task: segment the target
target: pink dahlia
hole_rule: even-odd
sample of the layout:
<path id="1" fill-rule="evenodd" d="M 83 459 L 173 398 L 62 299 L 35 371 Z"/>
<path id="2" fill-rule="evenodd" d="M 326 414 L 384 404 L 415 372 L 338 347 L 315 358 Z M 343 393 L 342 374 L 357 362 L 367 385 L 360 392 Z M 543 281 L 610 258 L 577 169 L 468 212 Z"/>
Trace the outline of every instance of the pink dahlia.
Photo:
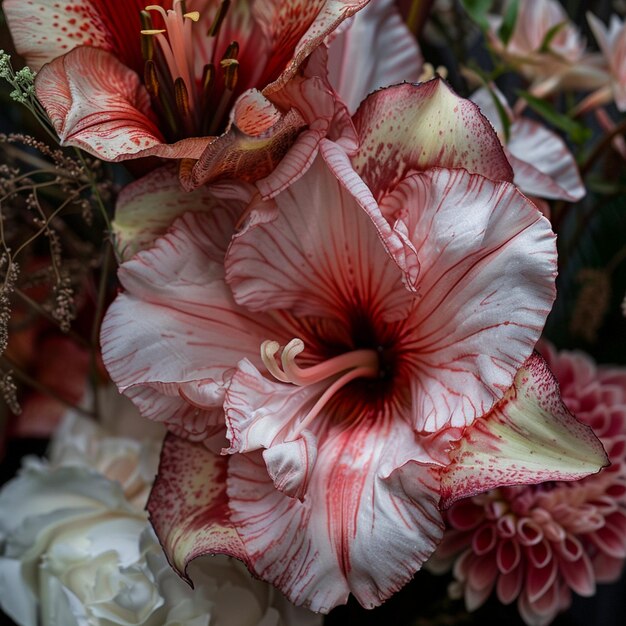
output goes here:
<path id="1" fill-rule="evenodd" d="M 599 473 L 575 482 L 549 482 L 535 485 L 503 488 L 457 502 L 447 512 L 448 530 L 430 565 L 434 571 L 443 571 L 454 562 L 452 592 L 462 593 L 469 611 L 481 606 L 494 590 L 499 600 L 507 605 L 516 600 L 521 617 L 531 626 L 543 626 L 570 605 L 572 591 L 584 596 L 594 595 L 596 582 L 612 582 L 619 577 L 626 555 L 626 370 L 597 367 L 589 357 L 579 352 L 558 352 L 546 346 L 544 354 L 559 383 L 564 404 L 584 423 L 591 426 L 606 448 L 611 464 Z"/>
<path id="2" fill-rule="evenodd" d="M 333 29 L 366 4 L 368 0 L 255 0 L 251 2 L 219 0 L 159 0 L 147 5 L 144 0 L 72 0 L 63 4 L 50 0 L 7 0 L 3 6 L 17 49 L 38 72 L 36 92 L 64 144 L 78 146 L 106 160 L 120 160 L 151 155 L 190 160 L 182 171 L 189 187 L 220 177 L 242 177 L 252 181 L 268 175 L 298 138 L 298 147 L 292 152 L 293 168 L 307 161 L 319 135 L 324 135 L 336 110 L 331 90 L 317 72 L 307 72 L 308 59 Z"/>

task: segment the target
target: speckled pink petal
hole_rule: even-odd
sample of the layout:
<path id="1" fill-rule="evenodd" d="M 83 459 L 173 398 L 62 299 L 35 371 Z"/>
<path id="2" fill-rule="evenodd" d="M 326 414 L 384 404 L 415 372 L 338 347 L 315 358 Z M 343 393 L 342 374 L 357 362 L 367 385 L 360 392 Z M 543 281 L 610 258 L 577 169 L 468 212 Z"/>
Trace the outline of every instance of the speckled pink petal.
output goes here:
<path id="1" fill-rule="evenodd" d="M 228 205 L 241 215 L 255 192 L 252 187 L 244 183 L 233 182 L 211 187 L 204 186 L 187 193 L 182 190 L 179 179 L 177 165 L 171 164 L 155 170 L 142 178 L 124 187 L 118 197 L 116 205 L 113 226 L 116 246 L 123 260 L 128 260 L 137 252 L 150 246 L 159 236 L 163 235 L 176 218 L 188 211 L 209 213 L 214 210 L 218 211 L 223 210 Z M 223 225 L 229 233 L 223 233 L 226 242 L 231 235 L 232 226 Z"/>
<path id="2" fill-rule="evenodd" d="M 236 525 L 248 555 L 253 573 L 277 586 L 293 602 L 321 612 L 327 612 L 337 604 L 345 602 L 350 592 L 368 609 L 378 605 L 407 582 L 433 550 L 441 535 L 442 523 L 436 507 L 437 487 L 426 466 L 430 458 L 420 448 L 407 423 L 380 415 L 362 420 L 357 428 L 342 428 L 339 421 L 319 446 L 317 461 L 303 502 L 277 491 L 269 477 L 264 481 L 265 464 L 260 454 L 234 455 L 229 464 L 228 489 L 232 522 Z M 407 462 L 409 449 L 417 463 Z"/>
<path id="3" fill-rule="evenodd" d="M 328 72 L 330 81 L 339 96 L 348 107 L 351 113 L 355 112 L 361 102 L 369 94 L 380 88 L 406 81 L 417 82 L 422 70 L 423 59 L 415 37 L 409 30 L 398 9 L 394 0 L 374 0 L 330 36 Z"/>
<path id="4" fill-rule="evenodd" d="M 589 427 L 577 421 L 567 410 L 560 399 L 557 383 L 542 358 L 534 354 L 518 372 L 513 385 L 504 398 L 487 416 L 478 420 L 466 430 L 457 448 L 451 454 L 451 463 L 442 473 L 442 505 L 447 506 L 458 499 L 500 486 L 515 484 L 532 484 L 553 480 L 575 480 L 596 472 L 607 464 L 607 457 L 601 444 Z"/>
<path id="5" fill-rule="evenodd" d="M 312 315 L 346 321 L 354 298 L 369 304 L 371 311 L 387 320 L 403 319 L 414 300 L 402 284 L 401 274 L 387 253 L 374 223 L 347 189 L 343 187 L 331 173 L 322 159 L 318 158 L 305 175 L 274 199 L 279 214 L 273 221 L 253 224 L 234 238 L 226 259 L 226 276 L 236 301 L 251 311 L 263 311 L 271 309 L 288 309 L 296 315 Z"/>
<path id="6" fill-rule="evenodd" d="M 152 155 L 168 158 L 197 158 L 206 146 L 210 138 L 197 138 L 185 139 L 173 144 L 166 144 L 152 115 L 149 96 L 137 75 L 108 52 L 97 48 L 79 47 L 43 67 L 37 76 L 35 84 L 37 96 L 46 110 L 62 144 L 76 146 L 105 160 L 116 161 Z"/>
<path id="7" fill-rule="evenodd" d="M 554 237 L 549 225 L 532 204 L 509 183 L 497 183 L 462 170 L 434 169 L 405 179 L 383 201 L 381 208 L 393 223 L 397 235 L 404 243 L 404 253 L 394 256 L 405 273 L 405 281 L 415 292 L 418 301 L 411 317 L 412 333 L 410 361 L 414 369 L 412 378 L 413 410 L 416 428 L 432 432 L 446 425 L 464 426 L 489 411 L 511 385 L 516 372 L 530 354 L 539 336 L 555 295 L 556 251 Z"/>
<path id="8" fill-rule="evenodd" d="M 114 47 L 101 16 L 91 0 L 67 0 L 61 4 L 58 0 L 5 0 L 2 7 L 18 53 L 25 57 L 27 64 L 35 71 L 39 71 L 43 65 L 64 54 L 77 46 L 92 46 L 112 51 Z"/>
<path id="9" fill-rule="evenodd" d="M 159 469 L 147 506 L 151 522 L 171 565 L 187 580 L 187 567 L 194 558 L 209 553 L 224 553 L 246 561 L 245 549 L 234 527 L 230 522 L 226 481 L 228 458 L 214 454 L 198 443 L 192 443 L 168 433 L 164 441 Z"/>
<path id="10" fill-rule="evenodd" d="M 375 92 L 364 101 L 353 118 L 362 145 L 352 160 L 355 168 L 378 198 L 397 183 L 411 170 L 423 170 L 430 167 L 464 168 L 472 173 L 477 173 L 495 180 L 512 181 L 513 174 L 496 133 L 475 104 L 456 95 L 443 80 L 438 78 L 418 85 L 409 84 L 399 85 Z"/>

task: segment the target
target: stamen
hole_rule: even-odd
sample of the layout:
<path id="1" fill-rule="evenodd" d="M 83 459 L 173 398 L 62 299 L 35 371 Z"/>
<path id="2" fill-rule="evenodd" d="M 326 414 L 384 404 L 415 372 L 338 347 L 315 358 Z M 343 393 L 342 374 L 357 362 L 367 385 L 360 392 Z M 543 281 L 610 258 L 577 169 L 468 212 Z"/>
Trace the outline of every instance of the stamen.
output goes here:
<path id="1" fill-rule="evenodd" d="M 187 18 L 195 22 L 198 22 L 200 17 L 200 13 L 198 11 L 194 11 L 192 12 L 184 13 L 182 17 Z"/>
<path id="2" fill-rule="evenodd" d="M 277 379 L 286 383 L 290 382 L 288 378 L 283 374 L 276 363 L 275 356 L 280 349 L 280 345 L 277 341 L 266 340 L 261 345 L 261 357 L 268 371 Z"/>
<path id="3" fill-rule="evenodd" d="M 215 17 L 207 33 L 208 37 L 216 37 L 219 33 L 221 27 L 230 5 L 230 0 L 223 0 L 220 5 L 218 9 Z"/>

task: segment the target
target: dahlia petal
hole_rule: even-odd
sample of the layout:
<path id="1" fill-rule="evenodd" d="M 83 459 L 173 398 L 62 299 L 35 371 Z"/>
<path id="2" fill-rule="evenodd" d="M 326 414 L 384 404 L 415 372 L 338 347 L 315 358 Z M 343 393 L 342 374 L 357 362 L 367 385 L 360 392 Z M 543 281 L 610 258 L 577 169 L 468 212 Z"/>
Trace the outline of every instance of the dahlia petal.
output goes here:
<path id="1" fill-rule="evenodd" d="M 3 9 L 18 53 L 24 57 L 31 70 L 39 71 L 43 65 L 64 54 L 77 46 L 92 46 L 112 51 L 113 47 L 107 35 L 107 30 L 91 0 L 66 0 L 62 6 L 55 0 L 4 0 Z"/>
<path id="2" fill-rule="evenodd" d="M 496 546 L 497 537 L 493 525 L 490 523 L 485 523 L 481 529 L 475 531 L 472 537 L 472 548 L 475 554 L 481 556 L 490 552 Z"/>
<path id="3" fill-rule="evenodd" d="M 230 461 L 228 483 L 231 517 L 249 554 L 253 573 L 277 586 L 294 604 L 303 604 L 315 611 L 326 612 L 338 603 L 346 601 L 350 591 L 364 607 L 376 606 L 407 582 L 433 550 L 442 533 L 442 522 L 437 509 L 437 485 L 427 467 L 428 455 L 424 453 L 417 462 L 407 462 L 394 472 L 392 468 L 413 455 L 419 447 L 407 422 L 378 416 L 365 416 L 358 428 L 333 428 L 319 444 L 318 459 L 303 501 L 288 497 L 276 489 L 269 476 L 264 482 L 264 460 L 254 454 L 234 455 Z"/>
<path id="4" fill-rule="evenodd" d="M 418 303 L 412 316 L 415 327 L 411 362 L 416 371 L 413 381 L 414 412 L 417 430 L 435 431 L 445 425 L 462 426 L 487 413 L 511 384 L 516 372 L 530 354 L 539 336 L 555 295 L 554 282 L 556 255 L 554 236 L 547 222 L 527 199 L 508 183 L 497 183 L 461 170 L 435 169 L 405 178 L 384 200 L 385 211 L 398 218 L 393 229 L 404 244 L 404 253 L 392 252 L 406 276 L 406 283 L 417 293 Z"/>
<path id="5" fill-rule="evenodd" d="M 604 552 L 614 557 L 626 558 L 626 515 L 620 511 L 614 513 L 605 520 L 604 526 L 589 534 L 589 537 L 596 546 Z"/>
<path id="6" fill-rule="evenodd" d="M 585 553 L 581 558 L 575 561 L 559 561 L 559 571 L 564 580 L 570 588 L 581 596 L 588 597 L 593 596 L 596 590 L 594 572 L 588 556 Z"/>
<path id="7" fill-rule="evenodd" d="M 209 212 L 220 209 L 224 201 L 238 207 L 237 212 L 242 213 L 253 194 L 252 189 L 244 183 L 233 183 L 229 189 L 205 186 L 188 193 L 183 193 L 179 180 L 177 167 L 173 164 L 155 170 L 142 178 L 124 187 L 117 200 L 113 230 L 119 252 L 123 260 L 128 260 L 137 252 L 150 246 L 159 236 L 163 235 L 177 217 L 188 211 Z M 224 235 L 224 241 L 228 241 L 232 230 L 228 227 L 228 233 Z"/>
<path id="8" fill-rule="evenodd" d="M 514 484 L 533 484 L 549 480 L 575 480 L 596 472 L 608 462 L 604 450 L 589 427 L 578 422 L 567 410 L 560 399 L 557 384 L 542 358 L 535 354 L 528 360 L 515 377 L 514 384 L 499 404 L 485 417 L 478 420 L 467 430 L 457 449 L 451 454 L 452 462 L 442 473 L 442 501 L 446 507 L 459 498 L 500 486 Z"/>
<path id="9" fill-rule="evenodd" d="M 484 604 L 491 594 L 493 587 L 491 586 L 487 586 L 479 588 L 473 586 L 470 579 L 465 588 L 464 598 L 466 609 L 470 612 L 474 611 Z"/>
<path id="10" fill-rule="evenodd" d="M 521 558 L 521 552 L 518 542 L 508 539 L 504 539 L 499 542 L 497 550 L 496 560 L 499 571 L 503 574 L 509 574 L 518 568 Z"/>
<path id="11" fill-rule="evenodd" d="M 150 99 L 137 74 L 119 61 L 109 52 L 97 48 L 79 47 L 43 67 L 37 76 L 35 83 L 37 96 L 46 110 L 62 144 L 76 146 L 105 160 L 114 161 L 153 155 L 169 158 L 198 158 L 209 138 L 185 139 L 170 145 L 164 143 L 163 137 L 151 116 Z"/>
<path id="12" fill-rule="evenodd" d="M 526 555 L 529 562 L 537 569 L 543 569 L 549 564 L 553 557 L 552 550 L 549 542 L 544 539 L 538 542 L 526 547 Z"/>
<path id="13" fill-rule="evenodd" d="M 500 575 L 496 585 L 496 591 L 498 599 L 504 604 L 509 604 L 517 598 L 522 588 L 523 580 L 524 580 L 522 567 L 517 567 L 509 572 Z"/>
<path id="14" fill-rule="evenodd" d="M 344 320 L 355 299 L 371 304 L 372 313 L 378 311 L 386 320 L 401 319 L 411 305 L 412 297 L 402 284 L 401 274 L 390 260 L 374 224 L 347 189 L 343 187 L 329 171 L 322 160 L 318 158 L 305 175 L 274 199 L 279 215 L 271 222 L 253 224 L 234 237 L 226 259 L 226 276 L 236 301 L 250 310 L 287 309 L 297 316 L 310 315 Z"/>
<path id="15" fill-rule="evenodd" d="M 437 78 L 419 85 L 405 84 L 383 89 L 372 94 L 362 103 L 353 119 L 358 134 L 361 139 L 361 145 L 353 160 L 354 167 L 378 197 L 391 188 L 411 170 L 422 170 L 432 167 L 464 168 L 470 172 L 480 174 L 494 180 L 512 181 L 513 174 L 496 133 L 475 104 L 454 94 L 444 81 Z"/>
<path id="16" fill-rule="evenodd" d="M 465 499 L 458 503 L 457 506 L 451 508 L 447 513 L 449 522 L 453 528 L 466 531 L 474 528 L 484 519 L 484 512 L 483 508 L 473 503 L 471 499 Z"/>
<path id="17" fill-rule="evenodd" d="M 329 37 L 329 80 L 351 113 L 355 112 L 361 102 L 369 94 L 378 89 L 404 81 L 417 82 L 422 71 L 423 59 L 415 37 L 409 30 L 393 0 L 381 0 L 370 3 Z M 376 62 L 363 62 L 355 63 L 353 59 L 364 59 L 371 58 Z"/>
<path id="18" fill-rule="evenodd" d="M 246 561 L 245 549 L 229 519 L 228 497 L 226 491 L 226 477 L 228 458 L 213 454 L 202 445 L 178 438 L 170 433 L 165 437 L 159 469 L 147 506 L 151 522 L 170 563 L 184 579 L 190 582 L 187 573 L 187 567 L 194 558 L 217 551 Z"/>
<path id="19" fill-rule="evenodd" d="M 540 597 L 533 601 L 528 596 L 528 591 L 525 587 L 518 599 L 518 609 L 521 617 L 528 626 L 547 626 L 554 618 L 559 611 L 561 603 L 558 589 L 556 584 L 547 589 L 545 593 Z"/>
<path id="20" fill-rule="evenodd" d="M 184 429 L 187 424 L 190 434 L 197 435 L 204 430 L 197 417 L 204 417 L 206 426 L 212 424 L 213 410 L 221 407 L 226 375 L 244 356 L 261 366 L 260 345 L 268 336 L 286 342 L 285 330 L 277 323 L 257 314 L 253 315 L 237 307 L 223 279 L 223 250 L 236 215 L 236 209 L 225 203 L 210 214 L 188 213 L 177 221 L 166 236 L 158 240 L 153 248 L 143 251 L 121 266 L 118 277 L 127 291 L 119 296 L 108 310 L 103 322 L 101 337 L 103 360 L 114 382 L 153 418 Z M 193 405 L 184 398 L 201 392 L 202 396 Z M 197 403 L 207 410 L 201 413 Z"/>
<path id="21" fill-rule="evenodd" d="M 547 593 L 553 585 L 555 581 L 558 568 L 555 560 L 550 559 L 544 567 L 538 568 L 529 563 L 527 567 L 525 586 L 525 592 L 530 602 L 534 603 Z"/>
<path id="22" fill-rule="evenodd" d="M 474 590 L 482 590 L 489 589 L 490 594 L 499 572 L 493 555 L 479 556 L 473 562 L 468 572 L 468 582 Z"/>
<path id="23" fill-rule="evenodd" d="M 614 582 L 620 577 L 624 567 L 624 559 L 611 556 L 605 553 L 601 552 L 594 556 L 593 561 L 593 567 L 595 578 L 598 583 L 609 583 Z"/>
<path id="24" fill-rule="evenodd" d="M 511 134 L 507 147 L 515 176 L 514 181 L 525 193 L 543 198 L 579 201 L 585 194 L 585 189 L 573 156 L 564 141 L 557 135 L 537 122 L 531 120 L 520 118 L 511 127 Z"/>

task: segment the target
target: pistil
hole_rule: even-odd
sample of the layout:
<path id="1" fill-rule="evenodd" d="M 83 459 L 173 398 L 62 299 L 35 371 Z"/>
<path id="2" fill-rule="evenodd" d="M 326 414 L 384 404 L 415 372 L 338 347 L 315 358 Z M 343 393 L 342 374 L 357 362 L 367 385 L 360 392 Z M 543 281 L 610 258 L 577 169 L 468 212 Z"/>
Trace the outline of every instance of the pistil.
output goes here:
<path id="1" fill-rule="evenodd" d="M 264 341 L 261 347 L 261 357 L 265 365 L 274 378 L 285 383 L 289 383 L 299 386 L 306 386 L 336 377 L 291 434 L 288 440 L 293 440 L 311 423 L 336 392 L 353 380 L 360 378 L 375 378 L 379 376 L 379 354 L 374 350 L 365 349 L 351 351 L 306 368 L 299 367 L 294 360 L 305 349 L 302 339 L 294 338 L 282 348 L 281 359 L 282 370 L 279 366 L 276 358 L 281 346 L 275 341 Z"/>

